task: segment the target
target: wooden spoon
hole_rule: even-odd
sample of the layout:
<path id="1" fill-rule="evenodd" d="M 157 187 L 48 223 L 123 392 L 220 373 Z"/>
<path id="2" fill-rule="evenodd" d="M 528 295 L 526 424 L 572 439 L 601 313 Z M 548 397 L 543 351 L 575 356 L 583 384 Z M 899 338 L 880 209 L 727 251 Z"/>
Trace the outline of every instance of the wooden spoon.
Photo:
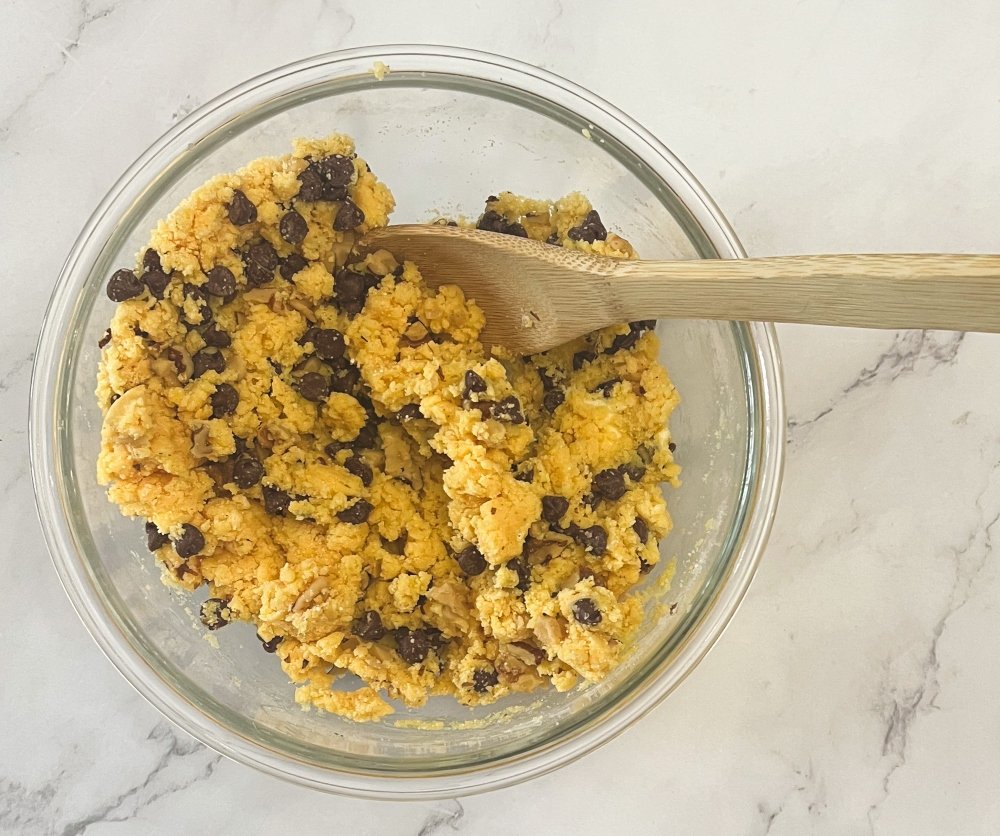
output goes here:
<path id="1" fill-rule="evenodd" d="M 387 249 L 399 258 L 415 261 L 430 286 L 454 283 L 483 308 L 488 322 L 481 338 L 485 345 L 500 344 L 523 355 L 543 351 L 598 328 L 628 321 L 661 318 L 754 320 L 895 329 L 913 328 L 1000 332 L 1000 255 L 924 254 L 814 255 L 765 258 L 670 261 L 628 261 L 595 256 L 510 235 L 439 225 L 401 225 L 375 230 L 366 237 L 368 247 Z"/>

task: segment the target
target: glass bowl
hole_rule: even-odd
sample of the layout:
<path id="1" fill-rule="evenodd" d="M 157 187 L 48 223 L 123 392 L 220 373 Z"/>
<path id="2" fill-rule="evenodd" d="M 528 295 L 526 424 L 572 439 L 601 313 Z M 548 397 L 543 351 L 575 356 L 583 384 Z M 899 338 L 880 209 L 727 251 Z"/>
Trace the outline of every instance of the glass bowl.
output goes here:
<path id="1" fill-rule="evenodd" d="M 75 608 L 100 647 L 132 685 L 176 724 L 217 751 L 270 773 L 318 788 L 371 797 L 436 797 L 493 789 L 551 770 L 597 747 L 637 720 L 681 682 L 717 639 L 747 590 L 770 528 L 780 483 L 784 424 L 779 361 L 773 329 L 769 325 L 702 321 L 661 321 L 662 356 L 684 400 L 671 423 L 685 482 L 667 495 L 676 528 L 662 543 L 663 565 L 675 560 L 677 573 L 669 586 L 654 572 L 641 588 L 649 619 L 621 665 L 603 682 L 562 694 L 547 690 L 471 711 L 443 697 L 369 725 L 299 708 L 276 661 L 262 651 L 250 624 L 232 624 L 209 643 L 193 615 L 201 598 L 168 591 L 144 546 L 141 521 L 123 519 L 94 479 L 102 419 L 93 396 L 100 338 L 113 311 L 103 286 L 114 267 L 131 263 L 155 222 L 205 179 L 261 156 L 287 153 L 292 137 L 347 132 L 398 200 L 395 222 L 418 222 L 440 214 L 476 216 L 488 194 L 504 189 L 552 198 L 579 189 L 587 193 L 609 227 L 627 237 L 646 258 L 741 257 L 742 247 L 715 205 L 675 156 L 641 127 L 598 97 L 548 72 L 493 55 L 436 47 L 399 46 L 358 49 L 318 56 L 254 78 L 193 112 L 155 143 L 117 182 L 90 218 L 67 260 L 46 312 L 34 368 L 31 396 L 32 469 L 39 514 L 58 574 Z M 392 68 L 382 81 L 371 72 L 376 59 Z"/>

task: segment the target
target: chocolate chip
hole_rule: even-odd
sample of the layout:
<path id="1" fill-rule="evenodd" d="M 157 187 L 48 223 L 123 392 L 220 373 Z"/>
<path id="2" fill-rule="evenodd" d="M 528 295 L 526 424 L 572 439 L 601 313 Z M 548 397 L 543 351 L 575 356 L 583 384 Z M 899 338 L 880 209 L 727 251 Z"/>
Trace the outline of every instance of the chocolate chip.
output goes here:
<path id="1" fill-rule="evenodd" d="M 395 632 L 395 638 L 397 651 L 403 660 L 410 665 L 422 662 L 429 653 L 431 646 L 430 637 L 422 630 L 412 630 L 405 628 L 401 628 Z"/>
<path id="2" fill-rule="evenodd" d="M 595 525 L 588 528 L 580 528 L 573 535 L 576 542 L 582 546 L 586 552 L 594 556 L 602 556 L 605 552 L 607 548 L 607 534 L 604 528 L 598 525 Z"/>
<path id="3" fill-rule="evenodd" d="M 303 216 L 293 209 L 283 215 L 279 223 L 279 233 L 284 240 L 289 243 L 295 245 L 299 244 L 304 240 L 308 232 L 308 224 Z"/>
<path id="4" fill-rule="evenodd" d="M 262 643 L 263 650 L 268 653 L 275 653 L 284 638 L 283 636 L 275 636 L 269 640 L 264 640 L 258 633 L 257 637 Z"/>
<path id="5" fill-rule="evenodd" d="M 276 361 L 272 358 L 268 358 L 267 361 L 269 365 L 273 370 L 274 374 L 279 375 L 283 372 L 283 368 L 281 364 Z"/>
<path id="6" fill-rule="evenodd" d="M 525 419 L 522 410 L 520 402 L 516 396 L 510 395 L 499 401 L 490 411 L 491 417 L 514 424 L 520 424 L 525 423 Z"/>
<path id="7" fill-rule="evenodd" d="M 169 276 L 161 270 L 157 269 L 151 269 L 144 273 L 142 280 L 149 289 L 152 296 L 157 299 L 162 299 L 165 291 L 171 280 Z"/>
<path id="8" fill-rule="evenodd" d="M 232 199 L 228 207 L 228 216 L 231 223 L 238 226 L 242 226 L 253 222 L 257 220 L 257 208 L 242 191 L 237 189 L 233 193 Z"/>
<path id="9" fill-rule="evenodd" d="M 232 493 L 227 487 L 233 480 L 233 475 L 234 461 L 230 458 L 219 461 L 210 461 L 202 465 L 202 469 L 209 474 L 215 484 L 217 495 L 226 498 L 232 498 Z"/>
<path id="10" fill-rule="evenodd" d="M 349 199 L 345 199 L 337 212 L 333 222 L 333 229 L 341 232 L 352 230 L 363 223 L 365 219 L 364 213 L 354 202 Z"/>
<path id="11" fill-rule="evenodd" d="M 344 337 L 342 333 L 335 329 L 317 329 L 313 332 L 311 340 L 314 346 L 316 354 L 324 360 L 338 360 L 344 356 L 346 348 Z"/>
<path id="12" fill-rule="evenodd" d="M 147 248 L 143 256 L 142 263 L 144 271 L 157 271 L 162 272 L 163 270 L 159 253 L 154 248 Z"/>
<path id="13" fill-rule="evenodd" d="M 353 365 L 349 365 L 331 378 L 330 385 L 331 391 L 349 394 L 354 393 L 355 388 L 360 378 L 360 370 Z"/>
<path id="14" fill-rule="evenodd" d="M 274 271 L 278 266 L 280 260 L 274 247 L 269 242 L 261 240 L 251 245 L 242 255 L 245 267 L 245 273 L 248 283 L 252 286 L 259 286 L 270 282 L 273 278 Z"/>
<path id="15" fill-rule="evenodd" d="M 592 509 L 596 509 L 602 500 L 602 495 L 591 492 L 581 497 L 582 503 Z"/>
<path id="16" fill-rule="evenodd" d="M 250 245 L 247 252 L 248 256 L 250 260 L 261 265 L 265 268 L 272 270 L 278 266 L 280 259 L 273 245 L 269 241 L 261 240 Z"/>
<path id="17" fill-rule="evenodd" d="M 144 284 L 135 274 L 132 270 L 124 269 L 119 269 L 112 276 L 107 285 L 106 291 L 109 298 L 115 302 L 122 302 L 141 295 L 144 289 Z"/>
<path id="18" fill-rule="evenodd" d="M 241 489 L 248 489 L 259 483 L 264 476 L 265 470 L 261 462 L 254 458 L 249 456 L 238 459 L 234 465 L 233 470 L 233 482 Z"/>
<path id="19" fill-rule="evenodd" d="M 232 341 L 230 335 L 221 329 L 213 322 L 201 331 L 201 335 L 207 346 L 219 348 L 229 347 Z"/>
<path id="20" fill-rule="evenodd" d="M 359 273 L 343 268 L 336 273 L 334 285 L 334 293 L 338 302 L 344 303 L 363 299 L 367 291 L 364 277 Z"/>
<path id="21" fill-rule="evenodd" d="M 477 669 L 473 675 L 473 689 L 478 693 L 485 693 L 491 688 L 497 685 L 499 680 L 498 674 L 495 669 Z"/>
<path id="22" fill-rule="evenodd" d="M 578 370 L 582 368 L 584 364 L 591 362 L 596 359 L 596 353 L 591 350 L 584 350 L 574 354 L 572 361 L 573 370 Z"/>
<path id="23" fill-rule="evenodd" d="M 212 407 L 212 418 L 220 418 L 234 413 L 239 402 L 239 395 L 236 389 L 231 385 L 227 383 L 221 383 L 216 388 L 210 399 Z"/>
<path id="24" fill-rule="evenodd" d="M 636 517 L 632 527 L 638 538 L 641 544 L 647 543 L 650 533 L 648 525 L 645 520 L 640 517 Z"/>
<path id="25" fill-rule="evenodd" d="M 111 328 L 108 328 L 105 333 L 100 339 L 97 344 L 99 349 L 102 349 L 111 342 L 112 338 Z"/>
<path id="26" fill-rule="evenodd" d="M 481 217 L 477 225 L 477 229 L 522 237 L 528 237 L 525 229 L 522 224 L 515 222 L 509 222 L 501 215 L 494 210 L 488 209 Z"/>
<path id="27" fill-rule="evenodd" d="M 639 339 L 646 331 L 654 329 L 656 324 L 656 320 L 646 320 L 642 321 L 636 321 L 629 323 L 629 331 L 625 334 L 620 334 L 615 337 L 610 347 L 604 352 L 608 354 L 613 354 L 619 351 L 633 348 L 637 343 Z"/>
<path id="28" fill-rule="evenodd" d="M 291 501 L 291 497 L 287 492 L 270 486 L 264 485 L 262 489 L 263 502 L 266 513 L 277 516 L 284 515 L 288 510 Z"/>
<path id="29" fill-rule="evenodd" d="M 470 370 L 465 372 L 464 381 L 465 394 L 468 395 L 474 393 L 485 393 L 487 390 L 487 384 L 484 378 L 474 371 Z"/>
<path id="30" fill-rule="evenodd" d="M 543 395 L 543 406 L 547 412 L 552 413 L 565 401 L 565 395 L 563 391 L 559 389 L 552 389 Z"/>
<path id="31" fill-rule="evenodd" d="M 602 619 L 602 615 L 593 599 L 589 598 L 581 598 L 574 602 L 572 608 L 573 615 L 576 621 L 585 626 L 595 626 L 601 623 Z"/>
<path id="32" fill-rule="evenodd" d="M 672 453 L 676 451 L 676 444 L 673 442 L 669 442 L 668 445 L 668 450 Z"/>
<path id="33" fill-rule="evenodd" d="M 352 633 L 364 641 L 374 642 L 379 640 L 384 637 L 386 631 L 379 613 L 375 611 L 369 610 L 363 613 L 352 625 Z"/>
<path id="34" fill-rule="evenodd" d="M 640 483 L 646 472 L 646 468 L 638 464 L 628 463 L 621 467 L 622 472 L 630 479 L 633 484 Z"/>
<path id="35" fill-rule="evenodd" d="M 363 309 L 365 301 L 362 297 L 355 300 L 349 300 L 342 302 L 338 302 L 341 311 L 350 318 L 353 319 Z"/>
<path id="36" fill-rule="evenodd" d="M 463 408 L 471 410 L 479 410 L 482 420 L 492 417 L 493 411 L 497 405 L 496 401 L 488 399 L 481 399 L 474 402 L 467 399 L 463 401 Z"/>
<path id="37" fill-rule="evenodd" d="M 422 416 L 419 405 L 411 403 L 406 405 L 399 410 L 395 416 L 397 420 L 404 423 L 413 420 L 420 419 Z"/>
<path id="38" fill-rule="evenodd" d="M 221 351 L 206 348 L 200 350 L 192 357 L 193 367 L 193 377 L 198 378 L 208 371 L 214 371 L 221 374 L 225 369 L 226 365 L 225 359 Z"/>
<path id="39" fill-rule="evenodd" d="M 548 495 L 542 497 L 541 503 L 542 507 L 542 519 L 551 523 L 558 523 L 561 518 L 565 515 L 569 507 L 569 500 L 564 497 L 556 495 Z"/>
<path id="40" fill-rule="evenodd" d="M 328 378 L 317 372 L 309 372 L 302 376 L 299 380 L 296 387 L 301 395 L 306 399 L 313 402 L 320 402 L 325 400 L 328 396 L 330 392 L 330 384 Z"/>
<path id="41" fill-rule="evenodd" d="M 279 271 L 282 277 L 286 280 L 291 281 L 295 275 L 307 266 L 309 262 L 300 253 L 291 253 L 282 260 L 279 267 Z"/>
<path id="42" fill-rule="evenodd" d="M 363 426 L 354 440 L 353 445 L 360 449 L 370 449 L 376 447 L 379 441 L 379 435 L 377 427 L 374 423 L 369 423 Z"/>
<path id="43" fill-rule="evenodd" d="M 220 629 L 230 623 L 229 614 L 229 601 L 221 598 L 208 598 L 201 604 L 200 611 L 200 619 L 204 626 L 213 631 Z"/>
<path id="44" fill-rule="evenodd" d="M 154 552 L 163 546 L 168 544 L 170 540 L 169 536 L 160 532 L 155 523 L 148 521 L 145 525 L 145 531 L 147 539 L 147 547 L 149 551 Z"/>
<path id="45" fill-rule="evenodd" d="M 173 541 L 175 551 L 178 556 L 182 558 L 188 558 L 199 554 L 205 545 L 205 541 L 204 537 L 198 528 L 191 524 L 183 524 L 180 537 Z"/>
<path id="46" fill-rule="evenodd" d="M 506 220 L 497 212 L 489 208 L 480 218 L 477 224 L 477 228 L 481 230 L 501 233 L 506 225 Z M 489 203 L 494 201 L 486 201 Z"/>
<path id="47" fill-rule="evenodd" d="M 559 236 L 557 232 L 553 232 L 546 238 L 545 243 L 552 245 L 559 245 L 560 241 Z"/>
<path id="48" fill-rule="evenodd" d="M 351 524 L 360 524 L 366 522 L 373 509 L 372 504 L 363 499 L 359 499 L 351 506 L 340 511 L 336 516 L 340 521 Z"/>
<path id="49" fill-rule="evenodd" d="M 185 284 L 183 290 L 186 298 L 192 300 L 195 304 L 200 318 L 197 322 L 190 318 L 184 307 L 180 309 L 179 314 L 180 318 L 190 327 L 205 326 L 213 320 L 213 313 L 209 303 L 209 299 L 207 293 L 200 287 L 189 284 Z"/>
<path id="50" fill-rule="evenodd" d="M 214 296 L 226 298 L 234 296 L 237 290 L 237 283 L 234 274 L 227 268 L 221 265 L 217 265 L 208 271 L 206 281 L 203 286 L 206 292 Z"/>
<path id="51" fill-rule="evenodd" d="M 371 467 L 358 455 L 353 455 L 345 461 L 344 466 L 349 472 L 359 478 L 365 487 L 369 487 L 372 483 L 373 479 L 373 472 Z"/>
<path id="52" fill-rule="evenodd" d="M 597 211 L 591 210 L 584 218 L 581 224 L 568 230 L 567 237 L 573 240 L 581 240 L 589 243 L 593 243 L 597 240 L 605 240 L 607 236 L 607 231 L 603 224 Z"/>
<path id="53" fill-rule="evenodd" d="M 621 378 L 613 378 L 600 383 L 594 387 L 593 391 L 598 392 L 606 398 L 610 398 L 612 396 L 614 387 L 621 382 Z"/>
<path id="54" fill-rule="evenodd" d="M 322 177 L 312 164 L 300 173 L 298 179 L 300 183 L 300 187 L 296 196 L 299 199 L 307 201 L 317 201 L 323 199 L 323 195 L 325 183 Z"/>
<path id="55" fill-rule="evenodd" d="M 354 177 L 355 170 L 353 161 L 347 156 L 335 154 L 315 160 L 310 166 L 317 172 L 325 184 L 337 187 L 348 186 Z"/>
<path id="56" fill-rule="evenodd" d="M 618 500 L 626 493 L 626 487 L 622 471 L 617 468 L 603 470 L 594 475 L 592 482 L 592 489 L 595 494 L 609 500 Z"/>
<path id="57" fill-rule="evenodd" d="M 639 568 L 640 574 L 644 575 L 649 573 L 652 569 L 654 564 L 649 563 L 640 555 L 640 564 Z"/>
<path id="58" fill-rule="evenodd" d="M 524 592 L 529 589 L 531 582 L 531 577 L 530 570 L 522 560 L 521 558 L 513 558 L 507 562 L 506 567 L 516 573 L 518 577 L 517 587 L 520 591 Z"/>
<path id="59" fill-rule="evenodd" d="M 473 545 L 469 545 L 456 554 L 455 558 L 461 570 L 468 576 L 475 576 L 481 574 L 487 567 L 487 562 L 479 549 Z"/>
<path id="60" fill-rule="evenodd" d="M 528 467 L 523 470 L 517 471 L 514 472 L 514 478 L 518 481 L 528 483 L 532 482 L 534 478 L 534 468 Z"/>

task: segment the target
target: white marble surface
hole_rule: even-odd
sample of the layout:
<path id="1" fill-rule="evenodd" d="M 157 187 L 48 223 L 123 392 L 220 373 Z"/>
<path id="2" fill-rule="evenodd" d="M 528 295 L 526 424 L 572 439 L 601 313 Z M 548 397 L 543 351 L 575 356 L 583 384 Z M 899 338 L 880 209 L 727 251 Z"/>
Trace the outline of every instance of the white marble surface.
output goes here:
<path id="1" fill-rule="evenodd" d="M 674 696 L 623 737 L 558 774 L 487 796 L 429 804 L 358 802 L 295 788 L 222 759 L 168 724 L 120 678 L 83 630 L 57 582 L 35 521 L 26 450 L 26 401 L 36 330 L 61 261 L 89 212 L 125 166 L 180 115 L 250 75 L 315 52 L 382 41 L 445 42 L 503 52 L 557 71 L 610 98 L 661 137 L 692 168 L 732 220 L 751 254 L 867 250 L 1000 250 L 997 200 L 1000 193 L 1000 6 L 993 2 L 777 0 L 764 4 L 542 0 L 500 3 L 233 2 L 90 0 L 0 0 L 0 267 L 5 283 L 0 344 L 0 461 L 2 466 L 0 628 L 0 832 L 40 834 L 307 833 L 407 834 L 480 833 L 996 833 L 1000 827 L 1000 574 L 992 543 L 1000 533 L 1000 337 L 938 333 L 872 333 L 781 327 L 791 428 L 783 499 L 765 561 L 740 612 L 716 649 Z"/>

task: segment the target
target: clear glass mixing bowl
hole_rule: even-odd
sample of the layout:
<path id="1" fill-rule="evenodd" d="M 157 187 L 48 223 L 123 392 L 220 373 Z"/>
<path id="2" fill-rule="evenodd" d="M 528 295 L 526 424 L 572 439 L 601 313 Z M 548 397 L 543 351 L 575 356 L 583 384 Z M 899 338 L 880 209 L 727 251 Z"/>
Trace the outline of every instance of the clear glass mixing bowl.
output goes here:
<path id="1" fill-rule="evenodd" d="M 585 190 L 609 226 L 627 236 L 646 258 L 741 257 L 742 247 L 714 204 L 676 157 L 635 122 L 592 94 L 550 73 L 496 56 L 440 47 L 401 46 L 352 50 L 315 57 L 254 78 L 189 115 L 146 152 L 110 190 L 82 231 L 57 282 L 42 328 L 31 391 L 32 466 L 39 514 L 58 574 L 88 630 L 121 673 L 170 719 L 219 752 L 279 776 L 323 789 L 376 797 L 431 797 L 497 788 L 547 771 L 578 757 L 616 735 L 664 698 L 702 658 L 727 624 L 749 585 L 773 518 L 780 480 L 784 424 L 779 363 L 773 330 L 768 325 L 695 321 L 661 321 L 662 356 L 684 400 L 671 422 L 685 483 L 667 497 L 677 526 L 662 545 L 664 557 L 678 564 L 672 587 L 646 580 L 648 622 L 625 662 L 602 683 L 566 693 L 544 692 L 473 711 L 441 698 L 367 726 L 299 708 L 275 659 L 263 653 L 250 625 L 235 624 L 217 634 L 220 648 L 211 646 L 192 622 L 196 604 L 162 586 L 143 541 L 142 522 L 123 519 L 94 479 L 102 419 L 93 396 L 99 339 L 113 310 L 102 288 L 114 266 L 130 263 L 156 221 L 203 180 L 263 155 L 286 153 L 292 137 L 346 131 L 399 200 L 395 222 L 423 221 L 438 213 L 476 215 L 487 195 L 502 189 L 547 197 Z M 381 82 L 371 72 L 376 59 L 392 67 Z M 418 728 L 416 721 L 442 721 L 439 729 Z"/>

